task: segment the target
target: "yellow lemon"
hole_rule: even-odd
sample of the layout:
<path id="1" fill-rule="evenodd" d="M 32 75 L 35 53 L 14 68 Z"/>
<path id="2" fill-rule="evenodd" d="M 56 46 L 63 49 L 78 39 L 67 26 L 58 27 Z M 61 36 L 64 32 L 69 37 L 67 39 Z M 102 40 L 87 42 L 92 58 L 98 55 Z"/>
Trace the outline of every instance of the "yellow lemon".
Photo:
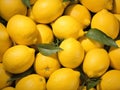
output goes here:
<path id="1" fill-rule="evenodd" d="M 83 62 L 83 70 L 88 76 L 88 77 L 92 78 L 93 77 L 98 77 L 104 74 L 107 70 L 110 64 L 110 61 L 109 56 L 106 50 L 104 49 L 96 48 L 91 50 L 90 50 L 87 52 Z"/>
<path id="2" fill-rule="evenodd" d="M 112 68 L 120 70 L 120 54 L 119 56 L 120 49 L 120 40 L 117 40 L 116 42 L 119 47 L 119 48 L 115 48 L 111 47 L 109 52 L 110 60 L 110 65 Z"/>
<path id="3" fill-rule="evenodd" d="M 42 76 L 47 78 L 55 71 L 60 68 L 60 64 L 57 58 L 54 58 L 53 54 L 52 56 L 45 56 L 40 53 L 38 53 L 36 57 L 35 63 L 34 66 L 36 73 L 37 73 Z"/>
<path id="4" fill-rule="evenodd" d="M 15 87 L 15 90 L 46 90 L 46 82 L 45 78 L 37 74 L 29 74 L 31 75 L 27 75 L 26 77 L 21 78 L 18 82 Z"/>
<path id="5" fill-rule="evenodd" d="M 38 41 L 38 43 L 49 43 L 53 42 L 54 38 L 54 36 L 52 30 L 48 25 L 42 24 L 37 24 L 37 28 L 39 32 L 39 36 L 40 34 Z"/>
<path id="6" fill-rule="evenodd" d="M 120 14 L 120 0 L 113 0 L 113 7 L 112 12 L 116 14 Z"/>
<path id="7" fill-rule="evenodd" d="M 60 69 L 59 69 L 52 73 L 47 82 L 47 90 L 77 90 L 79 86 L 80 72 L 72 70 L 73 69 L 67 68 L 62 68 Z"/>
<path id="8" fill-rule="evenodd" d="M 68 6 L 65 10 L 65 15 L 69 15 L 75 18 L 80 24 L 83 28 L 85 28 L 90 25 L 91 17 L 91 15 L 89 11 L 85 6 L 78 4 L 72 4 Z"/>
<path id="9" fill-rule="evenodd" d="M 119 27 L 120 25 L 120 14 L 114 14 L 114 16 L 118 19 L 119 23 Z"/>
<path id="10" fill-rule="evenodd" d="M 107 71 L 101 78 L 101 81 L 100 82 L 97 86 L 97 90 L 120 90 L 120 83 L 119 85 L 120 77 L 120 71 L 118 70 L 111 70 Z"/>
<path id="11" fill-rule="evenodd" d="M 37 0 L 33 6 L 33 9 L 32 10 L 35 21 L 37 21 L 39 23 L 49 23 L 53 21 L 60 16 L 61 16 L 64 10 L 64 8 L 61 0 Z"/>
<path id="12" fill-rule="evenodd" d="M 36 44 L 38 35 L 38 32 L 37 27 L 34 21 L 29 18 L 29 17 L 21 15 L 15 15 L 8 21 L 7 26 L 7 31 L 10 36 L 15 43 L 20 44 L 29 45 Z"/>
<path id="13" fill-rule="evenodd" d="M 6 87 L 1 90 L 15 90 L 15 88 L 10 86 L 8 87 Z"/>
<path id="14" fill-rule="evenodd" d="M 91 23 L 91 28 L 96 28 L 100 30 L 113 39 L 114 39 L 118 36 L 119 30 L 119 23 L 116 17 L 110 12 L 105 9 L 104 9 L 100 11 L 93 16 Z"/>
<path id="15" fill-rule="evenodd" d="M 8 0 L 10 1 L 6 0 L 0 0 L 0 13 L 1 17 L 7 21 L 13 16 L 17 14 L 26 15 L 27 13 L 27 7 L 23 4 L 22 0 Z"/>
<path id="16" fill-rule="evenodd" d="M 0 25 L 0 48 L 1 46 L 0 51 L 0 62 L 2 62 L 2 58 L 5 51 L 12 46 L 12 42 L 6 30 L 6 28 L 1 22 Z"/>
<path id="17" fill-rule="evenodd" d="M 0 63 L 0 90 L 5 87 L 9 86 L 13 83 L 9 82 L 8 81 L 11 77 L 12 75 L 5 70 L 3 65 L 4 64 Z"/>
<path id="18" fill-rule="evenodd" d="M 53 32 L 56 37 L 60 39 L 63 39 L 71 37 L 76 38 L 76 39 L 84 34 L 83 30 L 79 23 L 76 19 L 71 16 L 67 15 L 62 15 L 64 16 L 59 17 L 56 21 L 51 24 L 52 26 Z"/>
<path id="19" fill-rule="evenodd" d="M 86 38 L 88 37 L 84 36 L 80 38 L 79 39 L 79 40 L 81 44 L 85 51 L 86 52 L 87 52 L 92 49 L 97 48 L 102 48 L 104 45 L 103 44 L 96 41 L 92 39 Z"/>
<path id="20" fill-rule="evenodd" d="M 112 10 L 113 4 L 113 0 L 100 0 L 96 2 L 96 0 L 79 0 L 81 4 L 88 8 L 90 11 L 95 13 L 103 9 L 105 9 Z"/>
<path id="21" fill-rule="evenodd" d="M 71 68 L 75 68 L 79 66 L 82 62 L 84 57 L 84 50 L 80 43 L 80 42 L 73 38 L 68 38 L 64 40 L 63 40 L 61 44 L 60 43 L 60 48 L 64 49 L 58 52 L 58 57 L 61 64 L 65 67 Z"/>
<path id="22" fill-rule="evenodd" d="M 15 46 L 14 46 L 8 49 L 7 50 L 4 54 L 3 57 L 3 64 L 6 70 L 10 72 L 15 74 L 24 72 L 25 71 L 29 69 L 32 65 L 34 61 L 35 55 L 34 57 L 35 50 L 24 45 L 17 45 Z"/>

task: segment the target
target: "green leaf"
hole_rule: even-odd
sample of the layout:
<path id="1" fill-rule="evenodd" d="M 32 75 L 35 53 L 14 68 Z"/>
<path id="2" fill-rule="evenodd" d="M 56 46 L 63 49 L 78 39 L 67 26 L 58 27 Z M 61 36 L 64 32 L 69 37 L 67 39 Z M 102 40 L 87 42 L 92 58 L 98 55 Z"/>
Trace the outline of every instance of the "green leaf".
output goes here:
<path id="1" fill-rule="evenodd" d="M 101 79 L 99 78 L 90 78 L 92 79 L 88 79 L 86 86 L 87 86 L 86 89 L 89 90 L 92 88 L 94 88 L 99 82 L 100 84 Z"/>
<path id="2" fill-rule="evenodd" d="M 86 34 L 85 33 L 86 37 L 87 37 L 91 39 L 95 40 L 106 45 L 111 46 L 118 47 L 114 40 L 110 37 L 106 35 L 106 34 L 101 31 L 97 29 L 93 28 L 93 29 L 88 30 Z"/>
<path id="3" fill-rule="evenodd" d="M 31 9 L 30 0 L 22 0 L 22 1 L 29 9 L 30 7 Z"/>
<path id="4" fill-rule="evenodd" d="M 48 56 L 57 52 L 63 49 L 59 48 L 61 47 L 56 46 L 53 44 L 38 44 L 37 47 L 40 53 L 44 55 Z"/>
<path id="5" fill-rule="evenodd" d="M 32 67 L 26 71 L 22 73 L 13 75 L 8 81 L 8 82 L 12 82 L 18 79 L 26 76 L 30 74 L 34 71 L 34 68 Z"/>

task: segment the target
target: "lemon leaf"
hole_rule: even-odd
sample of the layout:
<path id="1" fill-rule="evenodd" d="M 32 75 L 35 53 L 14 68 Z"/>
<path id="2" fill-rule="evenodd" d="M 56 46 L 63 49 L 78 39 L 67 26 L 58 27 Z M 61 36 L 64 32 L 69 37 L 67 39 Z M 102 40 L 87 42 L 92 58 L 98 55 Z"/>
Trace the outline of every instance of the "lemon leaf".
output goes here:
<path id="1" fill-rule="evenodd" d="M 53 44 L 38 44 L 37 47 L 40 53 L 44 55 L 48 56 L 57 52 L 63 49 L 61 49 L 61 48 Z"/>
<path id="2" fill-rule="evenodd" d="M 32 67 L 26 71 L 22 73 L 13 75 L 8 81 L 8 82 L 12 82 L 18 79 L 26 76 L 30 74 L 34 71 L 34 68 Z"/>
<path id="3" fill-rule="evenodd" d="M 22 1 L 29 9 L 30 7 L 31 9 L 30 0 L 22 0 Z"/>
<path id="4" fill-rule="evenodd" d="M 103 32 L 95 28 L 91 28 L 93 29 L 89 29 L 85 35 L 87 37 L 91 39 L 95 40 L 108 46 L 111 46 L 118 47 L 114 40 L 110 37 L 108 36 Z"/>
<path id="5" fill-rule="evenodd" d="M 88 78 L 86 85 L 86 89 L 89 90 L 92 88 L 94 88 L 99 82 L 100 84 L 101 79 L 99 78 L 90 78 L 89 80 Z"/>

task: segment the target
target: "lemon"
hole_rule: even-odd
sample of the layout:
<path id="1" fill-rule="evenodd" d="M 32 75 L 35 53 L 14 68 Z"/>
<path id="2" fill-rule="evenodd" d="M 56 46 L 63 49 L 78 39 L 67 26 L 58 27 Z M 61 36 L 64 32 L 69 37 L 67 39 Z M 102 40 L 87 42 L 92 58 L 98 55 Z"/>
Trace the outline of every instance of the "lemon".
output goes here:
<path id="1" fill-rule="evenodd" d="M 79 22 L 83 29 L 90 25 L 91 17 L 91 15 L 89 11 L 85 6 L 78 4 L 72 4 L 68 6 L 65 10 L 65 15 L 69 15 L 73 17 Z"/>
<path id="2" fill-rule="evenodd" d="M 105 9 L 104 9 L 100 11 L 93 16 L 91 23 L 91 28 L 96 28 L 100 30 L 113 39 L 114 39 L 118 36 L 119 30 L 119 23 L 115 16 L 110 12 Z"/>
<path id="3" fill-rule="evenodd" d="M 85 51 L 86 52 L 87 52 L 92 49 L 97 48 L 103 48 L 104 45 L 103 44 L 96 41 L 92 39 L 86 37 L 86 36 L 82 36 L 84 37 L 79 38 L 79 40 L 81 44 Z"/>
<path id="4" fill-rule="evenodd" d="M 103 9 L 112 10 L 113 6 L 113 0 L 100 0 L 96 2 L 96 0 L 79 0 L 81 4 L 89 9 L 90 11 L 95 13 Z"/>
<path id="5" fill-rule="evenodd" d="M 83 62 L 83 70 L 88 76 L 88 77 L 92 78 L 93 77 L 98 77 L 104 74 L 107 70 L 109 68 L 110 62 L 109 56 L 106 50 L 101 48 L 102 49 L 98 48 L 96 48 L 91 50 L 90 50 L 87 52 Z"/>
<path id="6" fill-rule="evenodd" d="M 32 10 L 35 21 L 39 23 L 49 23 L 53 21 L 60 16 L 61 16 L 64 10 L 64 8 L 61 0 L 37 0 L 33 6 L 33 9 Z"/>
<path id="7" fill-rule="evenodd" d="M 120 90 L 120 84 L 119 86 L 120 76 L 120 71 L 118 70 L 111 70 L 107 71 L 101 78 L 101 82 L 97 85 L 97 90 Z"/>
<path id="8" fill-rule="evenodd" d="M 9 82 L 8 81 L 11 77 L 12 75 L 5 70 L 3 65 L 4 64 L 0 63 L 0 90 L 5 87 L 9 86 L 13 83 Z"/>
<path id="9" fill-rule="evenodd" d="M 29 74 L 31 75 L 26 75 L 28 76 L 24 77 L 18 81 L 18 82 L 15 87 L 15 90 L 46 90 L 46 82 L 45 78 L 37 74 Z"/>
<path id="10" fill-rule="evenodd" d="M 18 45 L 14 46 L 8 49 L 7 50 L 4 54 L 3 57 L 3 64 L 6 70 L 9 72 L 16 74 L 21 73 L 29 69 L 32 65 L 34 61 L 35 55 L 34 57 L 35 50 L 24 45 Z"/>
<path id="11" fill-rule="evenodd" d="M 15 88 L 10 86 L 8 87 L 6 87 L 1 90 L 15 90 Z"/>
<path id="12" fill-rule="evenodd" d="M 113 0 L 113 6 L 112 13 L 119 14 L 120 14 L 120 0 Z"/>
<path id="13" fill-rule="evenodd" d="M 71 37 L 76 38 L 76 39 L 84 34 L 82 27 L 83 26 L 80 26 L 79 22 L 74 18 L 72 16 L 66 15 L 62 15 L 64 16 L 59 17 L 56 21 L 51 24 L 52 26 L 53 32 L 56 37 L 60 39 L 63 39 Z"/>
<path id="14" fill-rule="evenodd" d="M 109 51 L 110 61 L 110 65 L 112 68 L 120 70 L 120 55 L 119 57 L 120 47 L 120 40 L 116 40 L 116 42 L 119 47 L 119 48 L 115 48 L 111 47 Z"/>
<path id="15" fill-rule="evenodd" d="M 44 24 L 37 24 L 37 28 L 39 32 L 39 36 L 38 43 L 49 43 L 53 42 L 54 38 L 54 36 L 52 30 L 48 25 Z"/>
<path id="16" fill-rule="evenodd" d="M 77 90 L 79 86 L 80 78 L 79 80 L 80 76 L 80 72 L 72 70 L 73 69 L 67 68 L 61 68 L 52 73 L 47 82 L 47 90 Z"/>
<path id="17" fill-rule="evenodd" d="M 36 57 L 35 63 L 34 66 L 36 73 L 46 78 L 47 78 L 55 71 L 60 68 L 60 64 L 57 58 L 55 58 L 52 56 L 45 56 L 40 53 L 38 53 Z"/>
<path id="18" fill-rule="evenodd" d="M 118 19 L 119 23 L 119 27 L 120 25 L 120 14 L 114 14 L 114 16 Z"/>
<path id="19" fill-rule="evenodd" d="M 61 64 L 65 67 L 71 68 L 75 68 L 79 66 L 82 62 L 84 57 L 84 50 L 80 43 L 80 42 L 73 38 L 68 38 L 64 40 L 63 40 L 61 44 L 60 43 L 60 48 L 64 49 L 58 52 L 58 57 Z"/>
<path id="20" fill-rule="evenodd" d="M 27 13 L 27 7 L 23 4 L 22 0 L 8 0 L 10 1 L 6 0 L 0 0 L 0 13 L 1 17 L 7 21 L 13 16 L 17 14 L 26 15 Z"/>
<path id="21" fill-rule="evenodd" d="M 1 46 L 0 51 L 0 62 L 2 62 L 2 58 L 5 51 L 12 46 L 12 42 L 6 30 L 6 28 L 1 22 L 0 25 L 0 48 Z"/>
<path id="22" fill-rule="evenodd" d="M 15 43 L 20 44 L 29 45 L 36 44 L 38 35 L 38 32 L 37 27 L 34 21 L 29 18 L 29 17 L 21 15 L 15 15 L 8 21 L 7 26 L 7 31 L 10 36 Z"/>

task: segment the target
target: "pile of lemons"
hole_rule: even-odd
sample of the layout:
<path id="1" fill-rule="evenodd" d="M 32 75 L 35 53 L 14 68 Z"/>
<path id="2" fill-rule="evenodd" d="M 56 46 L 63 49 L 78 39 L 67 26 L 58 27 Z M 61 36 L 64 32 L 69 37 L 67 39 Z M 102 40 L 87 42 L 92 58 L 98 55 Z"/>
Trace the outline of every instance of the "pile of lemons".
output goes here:
<path id="1" fill-rule="evenodd" d="M 24 3 L 22 2 L 26 0 L 0 0 L 0 17 L 6 21 L 6 25 L 0 22 L 0 90 L 87 90 L 86 84 L 82 85 L 84 81 L 82 81 L 81 77 L 83 73 L 89 78 L 100 78 L 100 82 L 89 90 L 120 90 L 120 84 L 119 86 L 120 76 L 120 39 L 115 39 L 119 36 L 120 28 L 120 0 L 73 0 L 31 0 L 27 0 L 31 6 L 29 7 Z M 106 49 L 104 44 L 89 38 L 85 36 L 86 33 L 89 28 L 96 28 L 103 32 L 108 36 L 114 40 L 118 46 L 117 48 L 110 46 L 109 49 Z M 45 55 L 38 51 L 38 49 L 36 45 L 41 44 L 49 44 L 54 42 L 56 38 L 62 41 L 57 45 L 62 49 L 56 53 L 49 55 Z M 19 75 L 29 70 L 31 67 L 34 69 L 31 73 L 23 77 L 10 81 L 12 77 Z M 77 68 L 82 68 L 82 72 Z"/>

